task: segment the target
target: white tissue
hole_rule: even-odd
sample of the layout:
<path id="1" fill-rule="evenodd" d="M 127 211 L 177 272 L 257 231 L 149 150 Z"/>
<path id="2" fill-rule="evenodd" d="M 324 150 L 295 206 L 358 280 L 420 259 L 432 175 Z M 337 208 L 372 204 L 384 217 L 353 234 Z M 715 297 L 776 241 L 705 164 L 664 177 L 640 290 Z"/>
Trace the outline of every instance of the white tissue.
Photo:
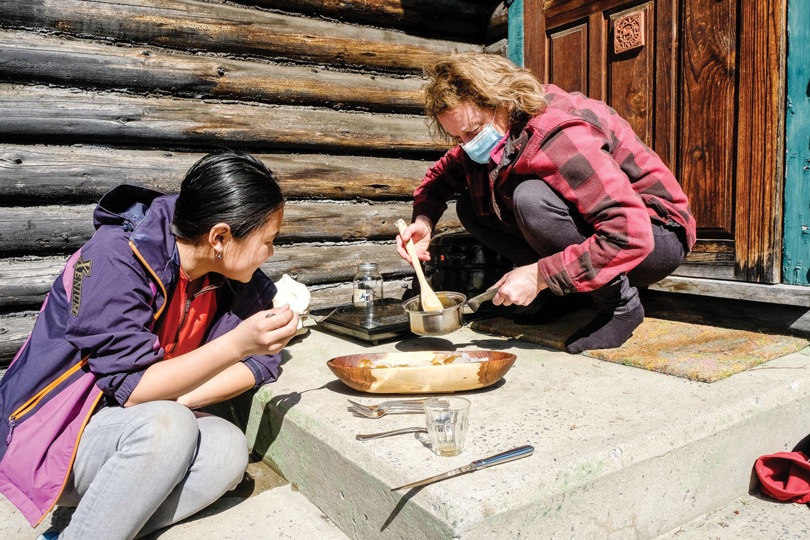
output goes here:
<path id="1" fill-rule="evenodd" d="M 300 318 L 296 335 L 303 333 L 306 331 L 303 327 L 303 320 L 308 312 L 311 300 L 311 295 L 306 286 L 296 281 L 286 273 L 275 284 L 277 289 L 277 293 L 273 300 L 273 307 L 277 308 L 289 303 L 291 309 L 299 313 Z"/>

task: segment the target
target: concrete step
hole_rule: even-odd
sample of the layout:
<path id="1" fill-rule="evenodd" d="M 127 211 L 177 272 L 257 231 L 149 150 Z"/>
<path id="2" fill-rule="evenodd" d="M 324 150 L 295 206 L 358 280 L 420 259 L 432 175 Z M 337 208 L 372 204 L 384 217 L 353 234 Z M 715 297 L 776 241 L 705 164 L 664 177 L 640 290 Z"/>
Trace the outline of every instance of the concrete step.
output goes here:
<path id="1" fill-rule="evenodd" d="M 719 510 L 695 520 L 661 536 L 657 540 L 804 540 L 810 537 L 810 509 L 806 504 L 784 503 L 756 495 L 748 495 Z"/>
<path id="2" fill-rule="evenodd" d="M 244 482 L 203 511 L 173 526 L 143 537 L 143 540 L 287 540 L 348 540 L 347 536 L 338 529 L 331 521 L 300 493 L 271 471 L 261 471 L 257 464 L 251 464 L 248 471 L 254 481 Z M 57 508 L 34 530 L 30 526 L 9 501 L 0 495 L 0 537 L 4 540 L 32 540 L 49 529 L 62 530 L 69 522 L 73 509 Z"/>
<path id="3" fill-rule="evenodd" d="M 798 420 L 810 404 L 810 357 L 806 351 L 769 362 L 763 366 L 710 385 L 480 334 L 465 328 L 442 339 L 415 338 L 374 345 L 314 330 L 292 343 L 285 352 L 281 380 L 233 402 L 255 451 L 285 476 L 350 537 L 356 539 L 424 539 L 614 538 L 653 539 L 747 494 L 754 460 L 760 455 L 790 449 L 809 432 L 805 423 Z M 325 364 L 330 357 L 367 351 L 460 350 L 469 348 L 507 350 L 518 354 L 518 361 L 499 386 L 465 394 L 472 402 L 470 431 L 464 454 L 453 458 L 437 458 L 411 434 L 362 443 L 354 435 L 421 424 L 422 416 L 399 415 L 373 420 L 354 417 L 346 411 L 346 397 L 370 401 L 380 397 L 353 392 L 336 380 Z M 537 449 L 531 457 L 403 493 L 392 493 L 390 489 L 526 443 Z"/>

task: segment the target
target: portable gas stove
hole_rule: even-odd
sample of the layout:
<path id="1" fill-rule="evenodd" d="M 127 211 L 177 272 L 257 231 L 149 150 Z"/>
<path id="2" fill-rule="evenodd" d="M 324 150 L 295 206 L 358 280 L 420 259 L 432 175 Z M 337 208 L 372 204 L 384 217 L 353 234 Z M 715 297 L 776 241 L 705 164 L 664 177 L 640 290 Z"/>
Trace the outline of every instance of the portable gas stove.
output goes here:
<path id="1" fill-rule="evenodd" d="M 377 344 L 379 340 L 395 337 L 410 332 L 410 326 L 407 314 L 404 310 L 400 300 L 389 298 L 385 298 L 371 306 L 358 306 L 351 304 L 339 307 L 331 316 L 317 324 L 321 327 L 337 333 L 347 335 Z M 332 308 L 313 310 L 311 314 L 317 316 L 325 315 L 330 312 Z"/>

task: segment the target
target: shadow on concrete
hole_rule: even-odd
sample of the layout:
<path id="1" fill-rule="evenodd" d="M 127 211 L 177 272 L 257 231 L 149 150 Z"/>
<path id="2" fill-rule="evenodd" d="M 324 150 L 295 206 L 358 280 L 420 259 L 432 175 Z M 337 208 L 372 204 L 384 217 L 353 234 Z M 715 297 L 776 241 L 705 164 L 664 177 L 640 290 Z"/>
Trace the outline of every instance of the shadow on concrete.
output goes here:
<path id="1" fill-rule="evenodd" d="M 526 341 L 514 339 L 506 339 L 494 337 L 478 339 L 474 339 L 465 343 L 454 343 L 446 339 L 438 337 L 420 337 L 401 341 L 395 346 L 398 351 L 403 352 L 428 351 L 455 351 L 471 347 L 475 347 L 481 349 L 502 351 L 521 350 L 540 350 L 560 352 L 560 350 Z M 476 332 L 483 336 L 490 336 L 490 334 Z"/>
<path id="2" fill-rule="evenodd" d="M 207 507 L 187 518 L 169 526 L 159 529 L 140 538 L 140 540 L 156 540 L 171 530 L 174 526 L 187 523 L 191 523 L 199 520 L 217 515 L 230 509 L 243 502 L 247 497 L 232 496 L 229 491 L 219 499 Z"/>
<path id="3" fill-rule="evenodd" d="M 272 465 L 273 464 L 264 460 L 271 445 L 278 435 L 282 427 L 286 414 L 301 401 L 303 394 L 328 388 L 328 383 L 319 387 L 306 390 L 300 392 L 294 391 L 287 394 L 281 394 L 274 396 L 265 403 L 256 433 L 256 438 L 253 444 L 253 453 L 256 458 Z"/>
<path id="4" fill-rule="evenodd" d="M 426 486 L 418 486 L 408 491 L 398 502 L 382 526 L 379 532 L 384 532 L 393 522 L 402 510 L 407 504 L 409 500 L 422 490 Z"/>
<path id="5" fill-rule="evenodd" d="M 809 434 L 798 442 L 792 451 L 795 452 L 801 452 L 806 455 L 810 455 L 810 434 Z"/>
<path id="6" fill-rule="evenodd" d="M 322 387 L 332 392 L 349 397 L 372 398 L 382 401 L 389 399 L 396 399 L 400 396 L 415 396 L 418 394 L 376 394 L 360 392 L 349 387 L 336 378 Z M 499 388 L 506 384 L 506 378 L 503 378 L 487 387 L 469 391 L 455 392 L 453 395 L 463 396 L 490 392 Z M 439 395 L 436 393 L 426 393 L 423 395 Z"/>

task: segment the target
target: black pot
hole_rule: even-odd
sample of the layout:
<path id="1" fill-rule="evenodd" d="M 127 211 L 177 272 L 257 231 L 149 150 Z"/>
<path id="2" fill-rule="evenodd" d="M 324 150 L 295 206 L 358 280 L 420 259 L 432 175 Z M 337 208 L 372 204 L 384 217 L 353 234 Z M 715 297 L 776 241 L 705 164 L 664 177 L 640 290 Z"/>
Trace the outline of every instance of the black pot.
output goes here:
<path id="1" fill-rule="evenodd" d="M 438 234 L 433 237 L 429 250 L 432 259 L 425 263 L 425 274 L 434 291 L 451 291 L 460 292 L 470 298 L 483 292 L 514 267 L 513 263 L 493 250 L 486 247 L 464 229 L 460 228 Z"/>

